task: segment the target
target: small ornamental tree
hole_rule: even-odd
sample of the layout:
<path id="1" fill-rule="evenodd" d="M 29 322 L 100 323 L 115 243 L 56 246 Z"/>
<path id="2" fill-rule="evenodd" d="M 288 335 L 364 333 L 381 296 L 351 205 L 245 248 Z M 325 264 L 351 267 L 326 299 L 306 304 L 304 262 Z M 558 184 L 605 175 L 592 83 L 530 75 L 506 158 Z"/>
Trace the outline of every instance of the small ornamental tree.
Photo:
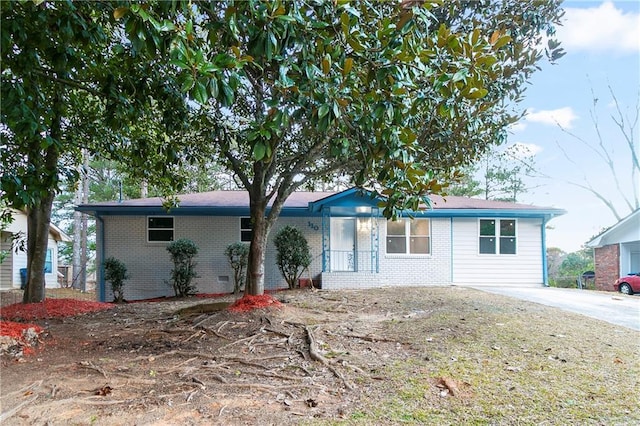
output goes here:
<path id="1" fill-rule="evenodd" d="M 246 270 L 249 252 L 249 247 L 246 243 L 237 242 L 227 246 L 225 253 L 232 268 L 234 272 L 234 294 L 238 294 L 240 292 L 240 288 L 246 277 Z"/>
<path id="2" fill-rule="evenodd" d="M 174 266 L 171 272 L 171 278 L 170 283 L 173 287 L 176 297 L 185 297 L 196 293 L 196 289 L 192 282 L 193 278 L 199 277 L 195 271 L 196 264 L 194 259 L 198 252 L 198 248 L 193 241 L 186 239 L 180 239 L 170 243 L 167 247 L 167 250 L 171 255 Z"/>
<path id="3" fill-rule="evenodd" d="M 108 257 L 104 263 L 104 275 L 105 281 L 110 282 L 114 298 L 114 303 L 122 303 L 124 300 L 124 281 L 130 277 L 127 272 L 127 269 L 124 263 L 118 259 L 113 257 Z"/>
<path id="4" fill-rule="evenodd" d="M 311 256 L 308 243 L 301 231 L 294 227 L 290 226 L 286 226 L 278 232 L 275 238 L 275 244 L 277 251 L 277 258 L 276 262 L 290 289 L 293 289 L 296 285 L 297 281 L 304 271 L 311 264 Z"/>

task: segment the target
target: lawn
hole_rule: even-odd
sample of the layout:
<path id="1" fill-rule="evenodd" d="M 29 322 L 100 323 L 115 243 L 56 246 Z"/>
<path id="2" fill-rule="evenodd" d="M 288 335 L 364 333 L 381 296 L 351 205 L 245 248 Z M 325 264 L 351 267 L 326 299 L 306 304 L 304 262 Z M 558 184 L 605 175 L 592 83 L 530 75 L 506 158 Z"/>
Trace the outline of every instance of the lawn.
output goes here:
<path id="1" fill-rule="evenodd" d="M 218 303 L 194 299 L 119 305 L 112 309 L 59 320 L 53 319 L 36 323 L 44 329 L 37 352 L 19 362 L 3 358 L 2 411 L 11 413 L 8 424 L 115 424 L 378 424 L 613 425 L 640 424 L 637 391 L 640 387 L 640 332 L 552 308 L 469 289 L 451 287 L 443 288 L 394 288 L 354 291 L 287 291 L 275 295 L 283 304 L 247 312 L 233 312 L 225 308 L 234 298 L 228 295 Z M 28 407 L 19 405 L 34 398 Z"/>

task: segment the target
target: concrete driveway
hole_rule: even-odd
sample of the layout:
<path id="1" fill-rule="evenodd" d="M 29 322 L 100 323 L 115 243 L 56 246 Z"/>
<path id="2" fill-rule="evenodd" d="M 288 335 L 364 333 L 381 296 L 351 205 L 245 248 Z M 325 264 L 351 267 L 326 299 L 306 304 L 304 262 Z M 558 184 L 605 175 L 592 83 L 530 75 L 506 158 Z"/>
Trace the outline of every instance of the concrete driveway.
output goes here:
<path id="1" fill-rule="evenodd" d="M 543 287 L 497 287 L 475 286 L 471 287 L 478 290 L 507 296 L 558 308 L 636 330 L 640 330 L 640 295 L 629 296 L 611 292 L 603 292 L 586 290 Z"/>

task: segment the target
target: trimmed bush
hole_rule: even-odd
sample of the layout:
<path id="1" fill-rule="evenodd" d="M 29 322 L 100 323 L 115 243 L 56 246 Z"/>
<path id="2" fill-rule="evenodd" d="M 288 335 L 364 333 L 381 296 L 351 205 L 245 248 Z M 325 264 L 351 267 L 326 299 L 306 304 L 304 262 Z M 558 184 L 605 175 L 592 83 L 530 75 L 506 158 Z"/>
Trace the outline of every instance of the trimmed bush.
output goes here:
<path id="1" fill-rule="evenodd" d="M 193 278 L 199 277 L 195 271 L 196 264 L 194 259 L 198 252 L 198 248 L 193 241 L 186 239 L 180 239 L 170 243 L 167 247 L 167 251 L 170 253 L 174 266 L 171 272 L 171 279 L 169 284 L 173 286 L 176 297 L 184 297 L 196 294 L 196 289 L 192 282 Z"/>
<path id="2" fill-rule="evenodd" d="M 246 269 L 248 261 L 249 249 L 249 244 L 238 242 L 229 245 L 226 247 L 225 254 L 227 257 L 230 265 L 234 272 L 234 294 L 238 294 L 240 292 L 242 284 L 246 278 Z"/>
<path id="3" fill-rule="evenodd" d="M 276 262 L 290 289 L 295 288 L 298 280 L 302 273 L 311 264 L 311 256 L 308 243 L 301 231 L 294 227 L 290 226 L 286 226 L 277 233 L 274 241 L 277 251 L 277 257 Z"/>
<path id="4" fill-rule="evenodd" d="M 124 281 L 129 278 L 126 266 L 123 262 L 113 257 L 109 257 L 104 262 L 104 278 L 106 282 L 110 281 L 115 303 L 122 303 L 124 300 Z"/>

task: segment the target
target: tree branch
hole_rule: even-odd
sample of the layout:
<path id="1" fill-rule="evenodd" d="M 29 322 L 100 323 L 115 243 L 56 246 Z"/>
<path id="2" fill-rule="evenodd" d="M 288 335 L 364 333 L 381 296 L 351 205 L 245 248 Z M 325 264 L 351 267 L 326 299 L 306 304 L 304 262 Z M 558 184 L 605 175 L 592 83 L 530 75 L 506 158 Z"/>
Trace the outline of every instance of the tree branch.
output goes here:
<path id="1" fill-rule="evenodd" d="M 92 94 L 100 97 L 104 97 L 104 93 L 103 93 L 98 90 L 94 89 L 76 81 L 63 78 L 56 76 L 52 71 L 44 69 L 33 69 L 32 71 L 33 73 L 47 78 L 57 83 L 76 88 L 80 89 Z"/>

